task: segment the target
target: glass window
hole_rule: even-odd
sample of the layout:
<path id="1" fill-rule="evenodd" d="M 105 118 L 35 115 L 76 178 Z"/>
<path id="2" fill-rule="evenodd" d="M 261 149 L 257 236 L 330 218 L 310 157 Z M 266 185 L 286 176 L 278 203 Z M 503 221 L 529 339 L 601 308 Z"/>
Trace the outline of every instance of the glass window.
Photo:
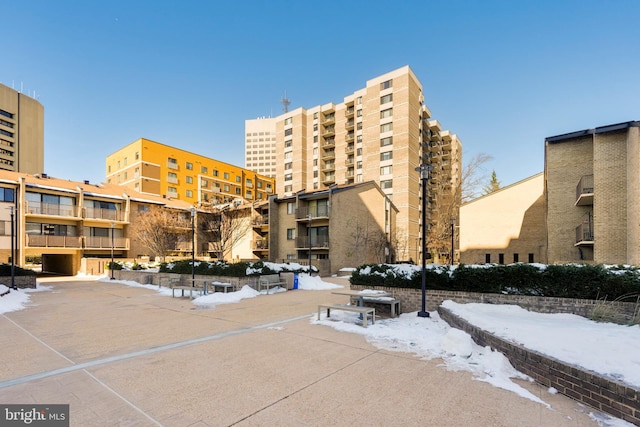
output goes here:
<path id="1" fill-rule="evenodd" d="M 239 182 L 237 183 L 241 182 L 241 176 L 236 176 L 236 182 Z"/>
<path id="2" fill-rule="evenodd" d="M 383 189 L 388 189 L 392 188 L 392 180 L 382 180 L 384 181 L 380 181 L 380 187 Z"/>
<path id="3" fill-rule="evenodd" d="M 392 117 L 392 108 L 387 109 L 383 110 L 380 113 L 380 117 L 381 119 L 385 118 Z"/>
<path id="4" fill-rule="evenodd" d="M 295 230 L 294 228 L 290 228 L 288 229 L 287 230 L 287 240 L 294 240 L 295 238 Z"/>
<path id="5" fill-rule="evenodd" d="M 380 126 L 380 131 L 381 133 L 388 132 L 393 130 L 393 123 L 391 122 L 392 123 L 387 123 Z"/>
<path id="6" fill-rule="evenodd" d="M 387 89 L 392 87 L 392 79 L 386 81 L 381 83 L 380 85 L 380 89 L 382 90 Z"/>
<path id="7" fill-rule="evenodd" d="M 5 202 L 14 202 L 14 190 L 11 188 L 6 188 L 0 187 L 0 201 Z"/>
<path id="8" fill-rule="evenodd" d="M 284 133 L 286 135 L 284 136 L 288 136 L 292 135 L 292 129 L 290 128 L 291 129 L 286 129 Z"/>
<path id="9" fill-rule="evenodd" d="M 193 197 L 193 193 L 192 190 L 186 190 L 186 197 L 190 198 Z"/>
<path id="10" fill-rule="evenodd" d="M 208 168 L 205 166 L 201 166 L 201 173 L 206 174 L 208 173 Z"/>
<path id="11" fill-rule="evenodd" d="M 392 101 L 393 99 L 393 94 L 389 94 L 382 96 L 380 99 L 380 104 L 384 104 Z"/>
<path id="12" fill-rule="evenodd" d="M 390 165 L 388 166 L 384 166 L 380 168 L 380 174 L 383 175 L 387 175 L 392 173 L 392 166 Z"/>
<path id="13" fill-rule="evenodd" d="M 190 184 L 193 183 L 193 178 L 190 176 L 186 176 L 185 181 L 186 179 L 186 183 Z"/>
<path id="14" fill-rule="evenodd" d="M 229 174 L 228 172 L 224 172 L 224 179 L 228 180 L 229 178 Z"/>
<path id="15" fill-rule="evenodd" d="M 390 160 L 394 157 L 393 156 L 391 151 L 387 152 L 384 152 L 380 153 L 380 160 L 382 161 L 386 160 Z"/>
<path id="16" fill-rule="evenodd" d="M 289 118 L 285 118 L 284 124 L 287 125 L 293 124 L 292 123 L 292 117 L 287 117 Z"/>
<path id="17" fill-rule="evenodd" d="M 187 170 L 192 170 L 193 168 L 193 164 L 189 162 L 186 162 L 186 166 L 185 166 Z"/>
<path id="18" fill-rule="evenodd" d="M 381 139 L 380 144 L 381 147 L 385 146 L 392 145 L 393 141 L 393 138 L 391 137 L 386 137 Z"/>
<path id="19" fill-rule="evenodd" d="M 294 214 L 295 212 L 295 202 L 288 202 L 287 205 L 287 214 Z"/>

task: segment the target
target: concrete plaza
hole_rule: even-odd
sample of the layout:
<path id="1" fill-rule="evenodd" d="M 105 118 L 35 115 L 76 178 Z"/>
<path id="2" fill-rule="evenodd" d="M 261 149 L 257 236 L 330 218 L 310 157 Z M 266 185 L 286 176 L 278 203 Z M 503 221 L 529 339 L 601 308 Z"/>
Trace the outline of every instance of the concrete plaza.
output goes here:
<path id="1" fill-rule="evenodd" d="M 553 395 L 534 383 L 520 383 L 551 405 L 552 409 L 475 379 L 467 372 L 446 371 L 439 360 L 421 360 L 412 354 L 379 350 L 359 335 L 336 331 L 331 327 L 310 324 L 320 302 L 344 302 L 344 297 L 325 291 L 290 291 L 248 299 L 208 309 L 197 308 L 188 298 L 171 298 L 147 289 L 80 278 L 51 278 L 38 281 L 52 290 L 31 293 L 31 303 L 25 310 L 0 314 L 0 403 L 37 404 L 70 403 L 70 426 L 360 426 L 597 426 L 587 414 L 592 411 L 561 395 Z M 343 279 L 324 279 L 349 286 Z"/>

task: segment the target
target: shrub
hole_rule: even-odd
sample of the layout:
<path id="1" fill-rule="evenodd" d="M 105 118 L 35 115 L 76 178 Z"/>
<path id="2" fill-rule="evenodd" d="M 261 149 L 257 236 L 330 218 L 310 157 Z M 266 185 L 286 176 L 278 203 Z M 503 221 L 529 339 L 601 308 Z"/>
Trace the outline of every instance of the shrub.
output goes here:
<path id="1" fill-rule="evenodd" d="M 38 274 L 32 270 L 22 268 L 14 265 L 14 276 L 30 276 Z M 0 276 L 11 276 L 11 264 L 0 264 Z"/>

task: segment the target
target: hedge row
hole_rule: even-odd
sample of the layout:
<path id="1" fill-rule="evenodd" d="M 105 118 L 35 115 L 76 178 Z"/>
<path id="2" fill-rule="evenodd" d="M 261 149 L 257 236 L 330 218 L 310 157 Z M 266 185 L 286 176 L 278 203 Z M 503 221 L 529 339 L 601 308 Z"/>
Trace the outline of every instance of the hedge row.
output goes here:
<path id="1" fill-rule="evenodd" d="M 14 265 L 14 276 L 27 276 L 38 275 L 35 271 L 28 269 L 24 269 Z M 11 264 L 0 264 L 0 276 L 11 276 Z"/>
<path id="2" fill-rule="evenodd" d="M 587 299 L 599 299 L 616 300 L 627 296 L 640 294 L 640 270 L 634 267 L 622 266 L 580 265 L 575 264 L 567 265 L 511 264 L 512 265 L 453 266 L 430 266 L 426 270 L 426 289 L 542 296 Z M 352 275 L 351 282 L 353 285 L 422 288 L 422 268 L 417 266 L 384 265 L 364 265 L 357 268 Z"/>
<path id="3" fill-rule="evenodd" d="M 274 274 L 283 271 L 298 273 L 308 271 L 308 267 L 297 264 L 275 264 L 259 262 L 241 262 L 229 264 L 220 261 L 212 262 L 206 262 L 196 261 L 194 269 L 194 273 L 198 275 L 209 275 L 233 277 L 240 277 L 264 274 Z M 164 263 L 160 265 L 159 272 L 164 273 L 191 274 L 192 270 L 192 265 L 191 260 L 182 260 L 169 263 Z M 315 272 L 318 268 L 312 267 Z"/>

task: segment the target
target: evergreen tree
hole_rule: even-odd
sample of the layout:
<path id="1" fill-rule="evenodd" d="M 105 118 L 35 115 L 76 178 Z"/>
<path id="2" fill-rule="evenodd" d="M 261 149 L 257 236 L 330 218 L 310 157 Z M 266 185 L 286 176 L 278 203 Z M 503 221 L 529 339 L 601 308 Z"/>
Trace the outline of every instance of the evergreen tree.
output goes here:
<path id="1" fill-rule="evenodd" d="M 489 194 L 494 192 L 500 189 L 500 182 L 497 178 L 497 176 L 495 170 L 493 170 L 491 176 L 489 183 L 489 184 L 484 186 L 483 189 L 483 194 Z"/>

